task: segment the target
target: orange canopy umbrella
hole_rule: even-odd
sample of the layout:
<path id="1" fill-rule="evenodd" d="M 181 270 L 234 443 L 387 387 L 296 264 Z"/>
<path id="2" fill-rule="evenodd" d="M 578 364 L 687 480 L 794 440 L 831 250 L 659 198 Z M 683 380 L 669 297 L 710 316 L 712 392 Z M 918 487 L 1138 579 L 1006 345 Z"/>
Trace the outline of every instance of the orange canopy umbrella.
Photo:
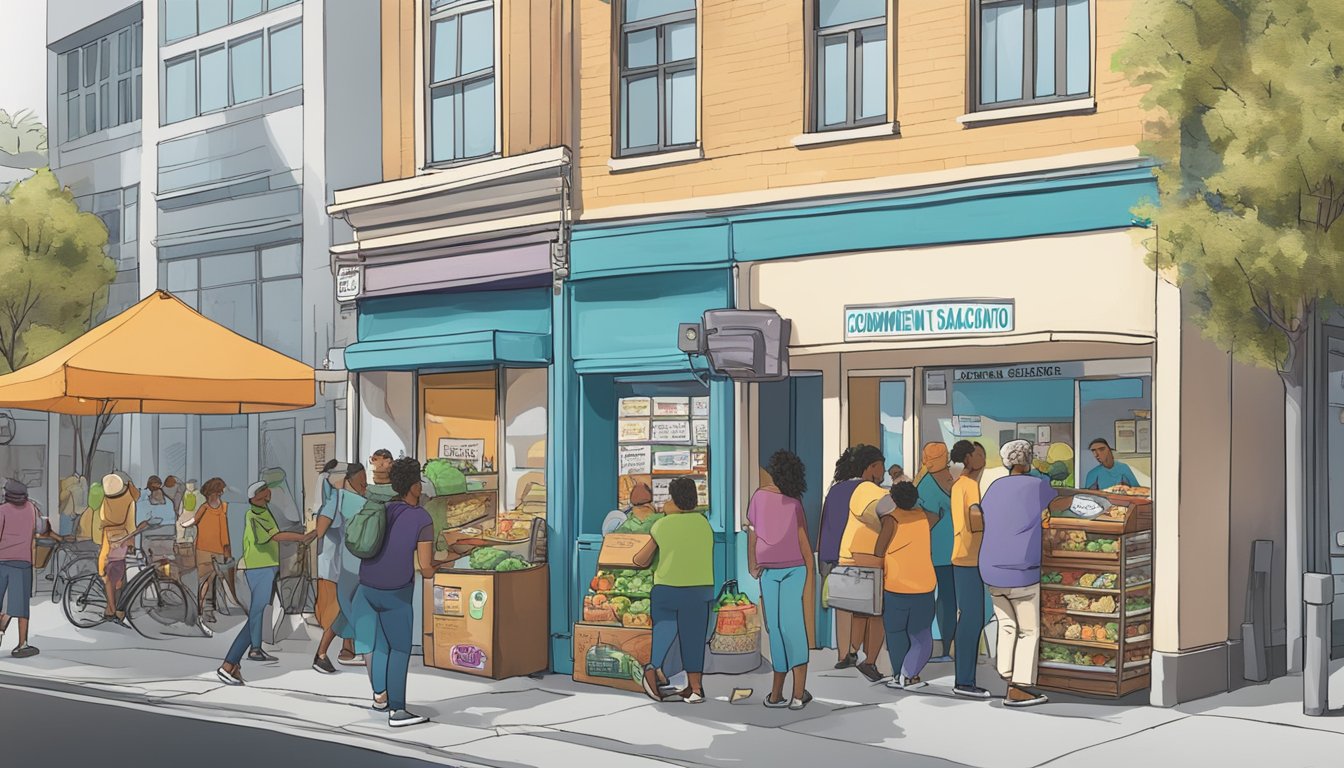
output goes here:
<path id="1" fill-rule="evenodd" d="M 0 407 L 89 416 L 119 413 L 176 414 L 242 414 L 292 410 L 314 406 L 314 371 L 310 367 L 239 335 L 206 318 L 166 291 L 158 291 L 43 359 L 0 378 Z"/>

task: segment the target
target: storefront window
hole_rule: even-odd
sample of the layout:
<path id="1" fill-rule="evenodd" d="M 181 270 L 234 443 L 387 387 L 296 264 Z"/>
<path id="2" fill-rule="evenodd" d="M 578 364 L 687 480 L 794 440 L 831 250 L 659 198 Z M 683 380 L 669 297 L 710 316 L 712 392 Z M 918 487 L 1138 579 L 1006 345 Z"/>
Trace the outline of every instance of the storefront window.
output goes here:
<path id="1" fill-rule="evenodd" d="M 546 484 L 545 480 L 547 417 L 547 371 L 543 368 L 513 369 L 506 371 L 505 414 L 505 505 L 509 510 L 538 517 L 546 514 Z"/>
<path id="2" fill-rule="evenodd" d="M 1078 475 L 1079 487 L 1090 488 L 1095 484 L 1102 490 L 1115 484 L 1111 481 L 1121 477 L 1127 468 L 1139 487 L 1151 487 L 1152 463 L 1151 380 L 1145 377 L 1079 381 L 1080 417 Z M 1104 440 L 1115 457 L 1112 468 L 1102 467 L 1092 450 L 1093 444 Z"/>
<path id="3" fill-rule="evenodd" d="M 696 483 L 700 511 L 706 510 L 710 503 L 708 485 L 709 461 L 709 391 L 698 382 L 618 383 L 617 439 L 618 443 L 618 507 L 623 510 L 632 508 L 631 495 L 636 486 L 647 485 L 652 491 L 651 508 L 658 516 L 670 499 L 669 486 L 677 477 L 691 477 Z M 646 532 L 652 521 L 633 512 L 624 524 L 623 530 Z"/>

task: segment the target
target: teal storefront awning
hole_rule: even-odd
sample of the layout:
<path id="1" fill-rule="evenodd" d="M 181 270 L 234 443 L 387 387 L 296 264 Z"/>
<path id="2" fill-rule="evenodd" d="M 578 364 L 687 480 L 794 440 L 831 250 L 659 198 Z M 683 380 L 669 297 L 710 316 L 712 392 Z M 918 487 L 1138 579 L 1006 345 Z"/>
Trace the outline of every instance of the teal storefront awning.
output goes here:
<path id="1" fill-rule="evenodd" d="M 345 349 L 347 371 L 407 370 L 512 364 L 528 366 L 549 364 L 552 352 L 550 291 L 546 288 L 450 293 L 427 293 L 369 299 L 359 302 L 358 341 Z"/>
<path id="2" fill-rule="evenodd" d="M 498 364 L 543 365 L 550 362 L 550 335 L 544 334 L 482 331 L 441 337 L 360 342 L 346 348 L 345 356 L 347 371 L 406 370 L 447 366 L 469 366 Z"/>

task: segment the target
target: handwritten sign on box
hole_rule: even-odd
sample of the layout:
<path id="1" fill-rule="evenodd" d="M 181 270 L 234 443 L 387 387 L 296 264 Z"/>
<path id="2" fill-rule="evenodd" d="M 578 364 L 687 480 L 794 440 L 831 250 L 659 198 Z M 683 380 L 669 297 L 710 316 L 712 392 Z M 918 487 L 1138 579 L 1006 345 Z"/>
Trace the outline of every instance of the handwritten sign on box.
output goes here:
<path id="1" fill-rule="evenodd" d="M 709 444 L 710 436 L 709 421 L 705 419 L 692 420 L 692 425 L 693 443 L 698 446 L 704 446 Z"/>
<path id="2" fill-rule="evenodd" d="M 624 418 L 619 420 L 618 427 L 618 441 L 623 443 L 646 441 L 650 439 L 650 423 L 649 419 L 633 418 Z"/>
<path id="3" fill-rule="evenodd" d="M 650 439 L 657 442 L 676 443 L 687 443 L 691 441 L 691 426 L 689 421 L 681 420 L 657 420 L 652 423 Z"/>
<path id="4" fill-rule="evenodd" d="M 620 417 L 647 417 L 651 415 L 652 411 L 652 403 L 651 398 L 645 397 L 629 397 L 620 399 L 619 407 Z"/>
<path id="5" fill-rule="evenodd" d="M 655 509 L 661 510 L 662 506 L 670 499 L 670 488 L 671 478 L 655 478 L 652 483 L 651 487 L 653 496 L 652 502 Z"/>
<path id="6" fill-rule="evenodd" d="M 693 468 L 692 453 L 688 448 L 656 448 L 653 453 L 653 473 L 689 473 Z"/>
<path id="7" fill-rule="evenodd" d="M 690 398 L 684 397 L 654 397 L 653 402 L 653 415 L 661 417 L 684 417 L 690 415 Z"/>
<path id="8" fill-rule="evenodd" d="M 477 470 L 481 469 L 484 456 L 485 440 L 479 439 L 441 438 L 439 442 L 439 457 L 471 467 Z"/>
<path id="9" fill-rule="evenodd" d="M 619 447 L 618 475 L 622 476 L 629 475 L 645 475 L 651 473 L 651 447 L 646 445 L 639 445 L 635 446 L 623 446 Z"/>
<path id="10" fill-rule="evenodd" d="M 691 415 L 697 417 L 708 417 L 710 408 L 709 397 L 694 397 L 691 401 Z"/>

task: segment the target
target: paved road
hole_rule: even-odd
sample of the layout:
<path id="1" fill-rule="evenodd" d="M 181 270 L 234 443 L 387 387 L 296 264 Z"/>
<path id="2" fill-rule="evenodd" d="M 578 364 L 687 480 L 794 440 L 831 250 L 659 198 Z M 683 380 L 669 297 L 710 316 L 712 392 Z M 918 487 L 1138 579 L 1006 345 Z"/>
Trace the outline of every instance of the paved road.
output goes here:
<path id="1" fill-rule="evenodd" d="M 28 692 L 6 687 L 0 690 L 0 764 L 19 766 L 72 766 L 133 765 L 137 768 L 230 768 L 288 764 L 322 766 L 358 766 L 362 768 L 439 768 L 440 764 L 392 756 L 332 742 L 320 741 L 264 730 L 162 714 L 125 707 Z"/>

